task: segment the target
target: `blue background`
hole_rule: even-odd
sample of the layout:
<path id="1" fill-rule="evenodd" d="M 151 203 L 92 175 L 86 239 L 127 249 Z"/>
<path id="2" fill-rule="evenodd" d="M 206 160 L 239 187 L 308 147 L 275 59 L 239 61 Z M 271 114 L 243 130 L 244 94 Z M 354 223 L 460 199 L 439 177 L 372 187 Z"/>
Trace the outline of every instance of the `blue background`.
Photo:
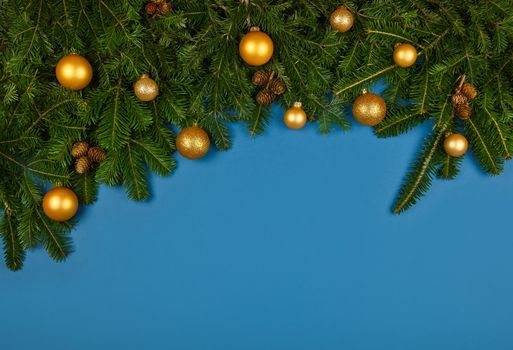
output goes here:
<path id="1" fill-rule="evenodd" d="M 0 349 L 172 349 L 189 350 L 412 349 L 513 349 L 513 235 L 511 228 L 511 200 L 513 196 L 512 163 L 508 164 L 504 175 L 493 179 L 482 173 L 470 156 L 465 159 L 462 175 L 454 182 L 435 181 L 432 191 L 412 210 L 399 217 L 389 211 L 406 170 L 431 126 L 424 126 L 407 135 L 387 140 L 376 139 L 369 128 L 356 125 L 350 133 L 337 132 L 322 138 L 313 124 L 298 133 L 285 128 L 281 120 L 282 111 L 275 107 L 273 120 L 265 135 L 251 140 L 241 124 L 233 127 L 234 147 L 229 153 L 211 152 L 206 159 L 194 162 L 180 158 L 178 171 L 169 178 L 152 178 L 153 199 L 147 203 L 130 202 L 121 188 L 101 188 L 99 202 L 83 211 L 78 229 L 73 233 L 76 251 L 65 264 L 53 263 L 40 248 L 29 254 L 23 271 L 15 274 L 0 266 Z"/>

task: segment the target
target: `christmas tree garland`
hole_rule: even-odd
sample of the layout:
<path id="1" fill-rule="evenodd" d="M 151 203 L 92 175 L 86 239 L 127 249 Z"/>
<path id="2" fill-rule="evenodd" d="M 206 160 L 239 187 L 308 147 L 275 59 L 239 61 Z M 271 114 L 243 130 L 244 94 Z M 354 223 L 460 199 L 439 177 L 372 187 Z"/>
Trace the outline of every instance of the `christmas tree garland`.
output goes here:
<path id="1" fill-rule="evenodd" d="M 26 251 L 40 244 L 59 262 L 73 251 L 69 235 L 79 203 L 88 204 L 95 202 L 99 183 L 124 186 L 130 199 L 143 200 L 149 196 L 147 171 L 168 176 L 176 166 L 171 154 L 176 150 L 186 158 L 197 159 L 207 154 L 212 142 L 220 152 L 231 148 L 228 122 L 246 122 L 250 135 L 262 134 L 270 116 L 270 104 L 278 103 L 285 108 L 284 121 L 289 128 L 299 131 L 308 121 L 317 123 L 321 133 L 349 129 L 346 107 L 350 104 L 356 121 L 373 127 L 378 138 L 400 135 L 427 121 L 434 125 L 400 190 L 393 211 L 399 214 L 414 205 L 429 188 L 433 178 L 452 179 L 458 175 L 462 157 L 470 146 L 482 169 L 495 176 L 512 153 L 513 101 L 513 12 L 513 0 L 443 2 L 435 0 L 306 1 L 184 1 L 104 0 L 44 1 L 0 0 L 0 168 L 0 198 L 3 210 L 0 231 L 3 238 L 6 265 L 13 270 L 21 269 Z M 372 92 L 375 83 L 383 80 L 388 86 L 380 96 Z M 176 139 L 169 126 L 173 124 L 181 130 Z"/>

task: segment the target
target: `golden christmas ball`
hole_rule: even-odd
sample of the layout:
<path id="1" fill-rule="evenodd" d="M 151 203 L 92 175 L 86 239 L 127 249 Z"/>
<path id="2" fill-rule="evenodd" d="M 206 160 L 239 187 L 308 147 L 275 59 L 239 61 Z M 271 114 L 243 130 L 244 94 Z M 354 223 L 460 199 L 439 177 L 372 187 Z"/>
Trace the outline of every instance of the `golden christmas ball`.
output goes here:
<path id="1" fill-rule="evenodd" d="M 252 27 L 249 32 L 241 39 L 239 46 L 240 57 L 248 64 L 254 66 L 260 66 L 266 64 L 272 57 L 274 50 L 274 45 L 272 39 L 265 33 L 260 31 L 259 27 Z"/>
<path id="2" fill-rule="evenodd" d="M 45 194 L 42 205 L 44 213 L 52 220 L 60 222 L 66 221 L 72 218 L 76 213 L 78 209 L 78 199 L 75 193 L 71 189 L 60 186 L 53 188 Z"/>
<path id="3" fill-rule="evenodd" d="M 352 110 L 354 116 L 357 121 L 362 124 L 368 126 L 374 126 L 378 124 L 383 121 L 386 115 L 387 108 L 386 103 L 380 96 L 373 93 L 366 92 L 355 100 Z"/>
<path id="4" fill-rule="evenodd" d="M 402 44 L 399 44 L 395 47 L 393 55 L 394 62 L 399 66 L 405 68 L 411 67 L 416 62 L 418 55 L 416 48 L 410 44 L 406 43 Z"/>
<path id="5" fill-rule="evenodd" d="M 464 135 L 458 134 L 451 134 L 445 138 L 444 143 L 444 147 L 445 151 L 449 156 L 456 157 L 460 157 L 466 154 L 469 145 L 467 140 Z"/>
<path id="6" fill-rule="evenodd" d="M 142 101 L 147 102 L 152 101 L 158 96 L 159 92 L 159 88 L 157 83 L 146 74 L 143 74 L 140 78 L 134 85 L 134 92 L 137 98 Z"/>
<path id="7" fill-rule="evenodd" d="M 56 67 L 56 77 L 59 83 L 65 88 L 73 90 L 81 90 L 88 86 L 93 76 L 93 68 L 87 59 L 77 54 L 70 54 L 60 59 Z"/>
<path id="8" fill-rule="evenodd" d="M 305 111 L 303 110 L 301 102 L 296 102 L 292 107 L 287 110 L 284 116 L 284 121 L 288 128 L 295 130 L 302 129 L 305 125 L 307 121 L 307 116 Z"/>
<path id="9" fill-rule="evenodd" d="M 349 31 L 353 27 L 354 21 L 354 17 L 351 11 L 345 6 L 340 6 L 332 13 L 330 19 L 330 23 L 332 27 L 335 31 L 341 32 L 343 33 Z"/>
<path id="10" fill-rule="evenodd" d="M 201 158 L 206 155 L 208 151 L 210 146 L 210 142 L 208 134 L 202 129 L 196 126 L 192 126 L 184 129 L 180 132 L 176 139 L 176 147 L 178 152 L 183 156 L 191 160 L 195 160 Z"/>

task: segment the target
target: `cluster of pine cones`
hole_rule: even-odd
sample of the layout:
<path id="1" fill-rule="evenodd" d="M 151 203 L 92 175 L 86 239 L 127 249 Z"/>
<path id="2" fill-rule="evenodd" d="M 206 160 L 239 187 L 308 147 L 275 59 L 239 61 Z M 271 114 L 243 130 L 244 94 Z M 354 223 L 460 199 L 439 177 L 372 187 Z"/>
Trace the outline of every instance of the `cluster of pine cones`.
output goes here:
<path id="1" fill-rule="evenodd" d="M 279 78 L 274 78 L 274 74 L 270 72 L 266 71 L 258 71 L 253 75 L 252 79 L 252 83 L 256 86 L 262 87 L 262 89 L 257 93 L 256 98 L 257 103 L 261 105 L 269 105 L 276 100 L 276 98 L 286 92 L 287 88 L 283 80 Z"/>
<path id="2" fill-rule="evenodd" d="M 93 167 L 101 162 L 106 159 L 106 154 L 104 150 L 99 147 L 95 146 L 90 147 L 88 143 L 84 141 L 81 141 L 74 144 L 71 150 L 72 157 L 76 159 L 75 164 L 75 171 L 81 175 L 86 173 L 90 171 Z"/>
<path id="3" fill-rule="evenodd" d="M 155 17 L 156 16 L 160 16 L 165 15 L 171 12 L 172 11 L 172 7 L 171 3 L 164 0 L 153 0 L 145 5 L 145 10 L 147 14 Z"/>
<path id="4" fill-rule="evenodd" d="M 452 103 L 455 113 L 459 118 L 464 119 L 468 119 L 472 116 L 473 112 L 470 102 L 475 99 L 478 95 L 478 91 L 476 87 L 469 83 L 463 83 L 454 93 L 452 96 Z"/>

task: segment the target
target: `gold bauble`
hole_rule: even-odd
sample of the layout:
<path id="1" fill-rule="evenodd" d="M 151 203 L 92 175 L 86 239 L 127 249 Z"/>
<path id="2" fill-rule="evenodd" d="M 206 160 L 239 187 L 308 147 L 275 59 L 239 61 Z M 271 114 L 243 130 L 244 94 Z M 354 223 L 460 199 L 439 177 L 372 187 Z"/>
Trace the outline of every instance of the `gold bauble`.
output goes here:
<path id="1" fill-rule="evenodd" d="M 44 213 L 52 220 L 60 222 L 66 221 L 72 218 L 76 213 L 78 209 L 78 198 L 74 192 L 68 188 L 60 186 L 53 188 L 45 194 L 42 205 Z"/>
<path id="2" fill-rule="evenodd" d="M 355 118 L 358 122 L 364 125 L 369 126 L 373 126 L 378 124 L 383 121 L 386 115 L 387 107 L 385 101 L 379 96 L 373 93 L 364 93 L 356 99 L 353 105 L 352 111 Z"/>
<path id="3" fill-rule="evenodd" d="M 259 27 L 252 27 L 249 32 L 241 39 L 239 46 L 240 57 L 248 64 L 254 66 L 260 66 L 266 64 L 272 58 L 274 47 L 272 39 L 265 33 L 260 31 Z"/>
<path id="4" fill-rule="evenodd" d="M 330 23 L 333 29 L 339 32 L 345 32 L 349 31 L 352 27 L 354 23 L 354 17 L 351 11 L 345 6 L 340 6 L 332 13 L 330 19 Z"/>
<path id="5" fill-rule="evenodd" d="M 460 157 L 464 155 L 467 151 L 469 146 L 467 140 L 464 135 L 458 134 L 451 134 L 445 138 L 444 143 L 444 147 L 445 151 L 449 156 L 456 157 Z"/>
<path id="6" fill-rule="evenodd" d="M 158 96 L 159 92 L 159 88 L 157 83 L 146 74 L 143 74 L 140 78 L 134 85 L 134 92 L 137 98 L 142 101 L 147 102 L 152 101 Z"/>
<path id="7" fill-rule="evenodd" d="M 295 130 L 302 129 L 305 125 L 307 121 L 307 116 L 305 111 L 303 110 L 301 102 L 296 102 L 292 107 L 287 110 L 284 116 L 284 121 L 288 128 Z"/>
<path id="8" fill-rule="evenodd" d="M 70 54 L 60 59 L 56 67 L 56 77 L 59 83 L 65 88 L 73 90 L 81 90 L 88 86 L 93 76 L 93 69 L 88 60 L 81 56 L 76 54 Z"/>
<path id="9" fill-rule="evenodd" d="M 418 55 L 416 48 L 410 44 L 407 43 L 403 44 L 399 44 L 395 47 L 393 55 L 394 62 L 399 66 L 405 68 L 411 67 L 416 62 Z"/>
<path id="10" fill-rule="evenodd" d="M 206 155 L 208 151 L 210 146 L 210 142 L 208 134 L 202 129 L 196 126 L 186 128 L 181 131 L 176 139 L 176 146 L 177 150 L 180 154 L 186 158 L 193 160 L 201 158 Z"/>

